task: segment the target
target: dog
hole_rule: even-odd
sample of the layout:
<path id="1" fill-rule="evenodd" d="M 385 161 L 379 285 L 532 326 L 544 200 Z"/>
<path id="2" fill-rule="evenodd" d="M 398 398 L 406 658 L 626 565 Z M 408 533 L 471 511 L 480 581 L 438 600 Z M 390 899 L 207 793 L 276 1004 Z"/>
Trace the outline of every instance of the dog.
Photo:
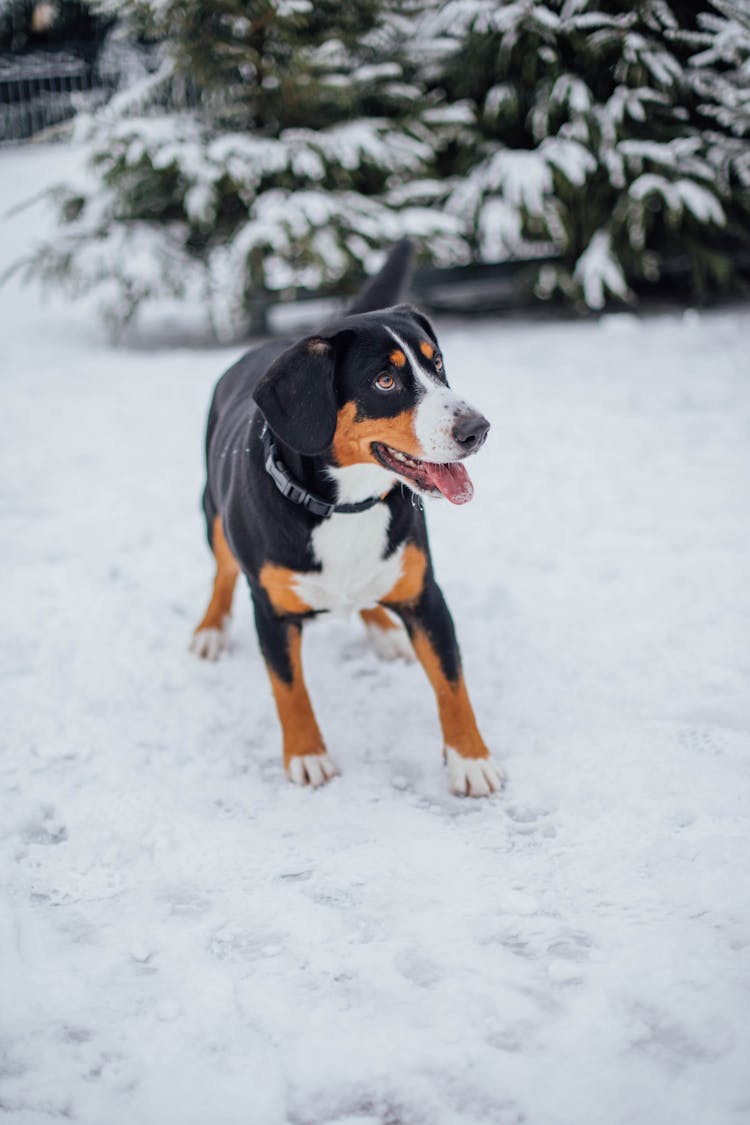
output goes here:
<path id="1" fill-rule="evenodd" d="M 442 354 L 432 324 L 419 310 L 397 302 L 409 270 L 412 248 L 407 241 L 395 245 L 384 265 L 345 314 L 318 333 L 293 342 L 272 341 L 247 352 L 220 378 L 211 401 L 206 434 L 207 480 L 202 498 L 208 536 L 217 567 L 211 601 L 192 638 L 191 649 L 200 657 L 215 660 L 224 648 L 236 580 L 241 571 L 249 584 L 258 636 L 282 728 L 284 768 L 291 782 L 318 787 L 338 772 L 327 752 L 304 682 L 301 653 L 302 626 L 319 613 L 359 613 L 381 656 L 417 655 L 435 692 L 452 792 L 483 797 L 500 791 L 504 778 L 480 735 L 465 684 L 452 618 L 433 572 L 421 497 L 442 495 L 456 505 L 469 501 L 474 491 L 463 461 L 482 447 L 490 426 L 485 418 L 449 388 Z"/>

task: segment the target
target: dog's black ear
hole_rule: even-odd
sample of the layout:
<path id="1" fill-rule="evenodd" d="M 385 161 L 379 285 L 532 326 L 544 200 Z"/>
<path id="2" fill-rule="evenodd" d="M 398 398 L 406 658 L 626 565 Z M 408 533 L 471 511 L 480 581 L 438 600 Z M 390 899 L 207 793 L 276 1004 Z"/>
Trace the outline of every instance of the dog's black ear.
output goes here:
<path id="1" fill-rule="evenodd" d="M 436 346 L 438 342 L 436 333 L 428 317 L 417 309 L 411 309 L 412 315 L 417 322 L 424 330 Z"/>
<path id="2" fill-rule="evenodd" d="M 436 346 L 438 343 L 436 333 L 430 321 L 424 313 L 410 305 L 403 304 L 395 307 L 400 311 L 406 312 L 425 332 Z"/>
<path id="3" fill-rule="evenodd" d="M 335 347 L 331 341 L 322 337 L 315 336 L 304 339 L 286 350 L 275 360 L 256 386 L 253 397 L 272 431 L 285 444 L 299 453 L 310 456 L 323 452 L 333 441 L 337 418 L 334 378 L 336 359 Z"/>

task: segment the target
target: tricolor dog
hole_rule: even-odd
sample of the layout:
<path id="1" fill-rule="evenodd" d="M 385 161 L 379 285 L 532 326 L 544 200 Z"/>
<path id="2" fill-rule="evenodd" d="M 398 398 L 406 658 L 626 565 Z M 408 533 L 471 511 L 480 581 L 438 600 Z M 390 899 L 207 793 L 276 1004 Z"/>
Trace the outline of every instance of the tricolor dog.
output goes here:
<path id="1" fill-rule="evenodd" d="M 435 692 L 452 792 L 480 797 L 500 790 L 503 779 L 479 732 L 464 680 L 452 619 L 433 572 L 421 497 L 442 495 L 456 505 L 471 499 L 473 489 L 463 461 L 482 446 L 490 426 L 486 419 L 449 387 L 437 338 L 428 318 L 409 306 L 396 304 L 410 259 L 410 244 L 401 242 L 346 315 L 319 332 L 291 344 L 273 341 L 247 353 L 218 381 L 210 408 L 206 437 L 207 477 L 203 500 L 208 536 L 217 566 L 212 598 L 190 646 L 201 658 L 216 659 L 224 647 L 236 578 L 242 571 L 250 587 L 258 636 L 282 728 L 284 768 L 292 782 L 319 786 L 335 775 L 303 678 L 301 645 L 303 625 L 318 614 L 359 612 L 378 651 L 385 656 L 417 654 Z"/>

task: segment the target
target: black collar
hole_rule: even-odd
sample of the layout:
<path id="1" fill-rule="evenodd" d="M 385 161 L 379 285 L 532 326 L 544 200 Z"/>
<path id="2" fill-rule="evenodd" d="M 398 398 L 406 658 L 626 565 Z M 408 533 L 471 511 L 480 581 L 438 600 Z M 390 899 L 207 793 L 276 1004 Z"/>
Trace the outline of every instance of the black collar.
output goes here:
<path id="1" fill-rule="evenodd" d="M 265 469 L 282 495 L 294 503 L 302 506 L 315 515 L 328 519 L 333 514 L 363 512 L 381 501 L 382 497 L 374 497 L 357 503 L 343 504 L 336 504 L 328 502 L 307 490 L 293 478 L 283 461 L 268 425 L 264 423 L 261 438 L 263 444 Z"/>

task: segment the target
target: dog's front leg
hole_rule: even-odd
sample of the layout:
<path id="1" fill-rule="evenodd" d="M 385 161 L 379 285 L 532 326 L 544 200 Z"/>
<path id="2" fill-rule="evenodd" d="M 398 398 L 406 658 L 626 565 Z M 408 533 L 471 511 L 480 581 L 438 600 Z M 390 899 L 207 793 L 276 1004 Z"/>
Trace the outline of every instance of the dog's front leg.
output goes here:
<path id="1" fill-rule="evenodd" d="M 253 597 L 256 626 L 261 649 L 265 660 L 282 729 L 284 768 L 290 780 L 301 785 L 320 786 L 335 776 L 337 770 L 327 753 L 303 677 L 301 658 L 301 644 L 302 626 L 300 619 L 276 614 L 266 599 L 260 594 Z"/>
<path id="2" fill-rule="evenodd" d="M 409 632 L 415 652 L 425 671 L 435 692 L 444 741 L 444 756 L 449 769 L 451 790 L 458 795 L 486 796 L 499 791 L 503 783 L 503 773 L 493 760 L 479 731 L 462 672 L 461 660 L 452 619 L 441 590 L 434 580 L 428 578 L 417 601 L 410 604 L 390 606 L 402 617 Z"/>

